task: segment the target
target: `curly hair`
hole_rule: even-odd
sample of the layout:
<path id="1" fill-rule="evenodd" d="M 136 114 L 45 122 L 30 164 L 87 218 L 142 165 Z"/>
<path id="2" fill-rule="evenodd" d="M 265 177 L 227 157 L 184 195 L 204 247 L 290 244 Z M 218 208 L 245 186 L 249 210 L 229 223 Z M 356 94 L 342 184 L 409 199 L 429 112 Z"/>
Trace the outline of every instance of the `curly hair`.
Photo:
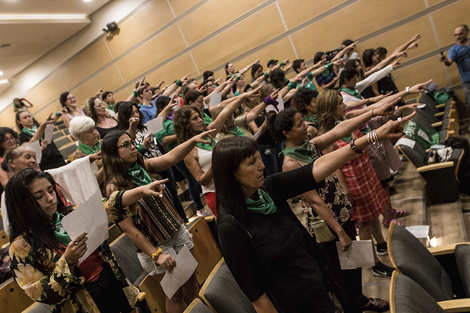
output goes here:
<path id="1" fill-rule="evenodd" d="M 319 134 L 323 134 L 334 128 L 335 124 L 335 118 L 332 116 L 336 113 L 337 108 L 342 102 L 342 100 L 339 100 L 338 95 L 341 99 L 341 94 L 335 90 L 325 90 L 317 99 L 317 104 L 316 106 L 319 125 Z"/>
<path id="2" fill-rule="evenodd" d="M 203 118 L 201 113 L 195 107 L 186 105 L 182 107 L 175 111 L 173 122 L 175 133 L 180 143 L 187 141 L 189 139 L 195 135 L 195 133 L 190 124 L 190 119 L 193 112 L 197 113 L 202 118 Z"/>
<path id="3" fill-rule="evenodd" d="M 283 132 L 291 130 L 294 125 L 294 117 L 298 112 L 291 108 L 283 110 L 277 114 L 271 114 L 267 116 L 268 129 L 272 132 L 271 133 L 278 142 L 282 142 L 285 140 L 285 136 Z"/>
<path id="4" fill-rule="evenodd" d="M 306 88 L 298 88 L 298 90 L 295 96 L 294 97 L 293 108 L 295 109 L 304 116 L 308 113 L 307 106 L 311 104 L 312 99 L 317 97 L 318 96 L 318 92 L 317 91 Z"/>
<path id="5" fill-rule="evenodd" d="M 19 137 L 17 132 L 10 128 L 6 127 L 0 127 L 0 143 L 1 143 L 3 142 L 6 136 L 6 134 L 11 134 L 13 138 L 14 138 L 17 142 Z M 0 144 L 0 157 L 4 155 L 6 151 L 3 149 L 2 145 Z"/>

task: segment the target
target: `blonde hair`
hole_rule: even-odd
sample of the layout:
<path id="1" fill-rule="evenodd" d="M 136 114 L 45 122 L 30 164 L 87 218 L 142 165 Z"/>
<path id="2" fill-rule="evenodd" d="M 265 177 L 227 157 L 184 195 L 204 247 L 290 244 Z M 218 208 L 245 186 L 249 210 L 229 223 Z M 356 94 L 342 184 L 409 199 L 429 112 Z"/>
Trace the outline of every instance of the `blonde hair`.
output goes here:
<path id="1" fill-rule="evenodd" d="M 335 127 L 335 119 L 333 116 L 337 110 L 338 105 L 342 102 L 338 100 L 338 96 L 341 97 L 341 95 L 338 91 L 329 89 L 323 92 L 317 99 L 316 105 L 317 115 L 319 126 L 319 134 L 325 133 Z"/>

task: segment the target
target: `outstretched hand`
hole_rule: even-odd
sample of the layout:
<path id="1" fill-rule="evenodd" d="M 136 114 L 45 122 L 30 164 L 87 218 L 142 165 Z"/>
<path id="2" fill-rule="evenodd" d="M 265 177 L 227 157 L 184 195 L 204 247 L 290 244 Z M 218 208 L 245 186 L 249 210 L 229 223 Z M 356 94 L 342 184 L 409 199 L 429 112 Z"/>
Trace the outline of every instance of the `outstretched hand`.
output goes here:
<path id="1" fill-rule="evenodd" d="M 212 144 L 213 140 L 212 134 L 216 133 L 216 131 L 217 130 L 213 129 L 201 133 L 192 137 L 193 140 L 197 143 L 205 143 Z"/>
<path id="2" fill-rule="evenodd" d="M 399 119 L 395 121 L 391 120 L 386 123 L 376 130 L 377 135 L 379 140 L 381 141 L 386 140 L 397 140 L 403 136 L 403 134 L 402 130 L 404 125 L 416 115 L 416 112 L 413 112 L 413 113 L 405 117 Z"/>
<path id="3" fill-rule="evenodd" d="M 165 183 L 166 183 L 170 180 L 169 179 L 165 179 L 163 180 L 158 180 L 146 185 L 139 187 L 138 188 L 142 189 L 140 190 L 144 195 L 148 196 L 152 196 L 163 197 L 163 192 L 166 188 Z"/>
<path id="4" fill-rule="evenodd" d="M 421 93 L 425 91 L 424 87 L 431 82 L 432 82 L 432 79 L 431 79 L 426 82 L 420 83 L 415 85 L 411 87 L 409 87 L 408 92 L 411 94 L 416 94 Z"/>

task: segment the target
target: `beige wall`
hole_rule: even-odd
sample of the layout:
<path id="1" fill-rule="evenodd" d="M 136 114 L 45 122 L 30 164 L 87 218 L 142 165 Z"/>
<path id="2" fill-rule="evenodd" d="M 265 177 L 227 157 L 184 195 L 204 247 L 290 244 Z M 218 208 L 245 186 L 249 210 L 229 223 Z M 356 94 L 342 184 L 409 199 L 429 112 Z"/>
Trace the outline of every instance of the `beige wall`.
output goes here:
<path id="1" fill-rule="evenodd" d="M 367 0 L 266 0 L 199 0 L 153 0 L 120 24 L 120 33 L 112 38 L 101 37 L 59 67 L 53 70 L 49 76 L 26 93 L 25 97 L 36 105 L 32 111 L 40 121 L 59 108 L 58 95 L 65 90 L 71 91 L 81 104 L 101 87 L 114 91 L 117 100 L 124 100 L 132 90 L 135 82 L 144 74 L 151 84 L 158 84 L 161 79 L 168 83 L 188 73 L 193 77 L 200 77 L 205 70 L 214 70 L 216 77 L 225 76 L 223 69 L 225 63 L 230 61 L 239 69 L 256 59 L 260 59 L 263 66 L 271 59 L 300 58 L 311 60 L 316 52 L 336 48 L 346 38 L 360 41 L 357 50 L 361 55 L 364 49 L 385 46 L 390 51 L 420 31 L 423 37 L 418 48 L 411 51 L 401 68 L 393 73 L 399 88 L 432 78 L 440 86 L 458 87 L 460 80 L 456 66 L 447 68 L 437 60 L 441 50 L 446 51 L 454 43 L 453 30 L 456 24 L 469 23 L 466 18 L 470 9 L 470 0 L 399 0 L 389 1 Z M 14 126 L 12 107 L 0 112 L 1 125 Z"/>

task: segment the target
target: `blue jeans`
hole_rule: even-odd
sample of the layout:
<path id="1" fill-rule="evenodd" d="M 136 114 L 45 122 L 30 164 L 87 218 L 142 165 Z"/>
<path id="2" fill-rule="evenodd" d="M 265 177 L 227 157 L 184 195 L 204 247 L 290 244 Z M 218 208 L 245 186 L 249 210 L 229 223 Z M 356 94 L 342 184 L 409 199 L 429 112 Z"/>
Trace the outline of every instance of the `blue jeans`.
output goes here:
<path id="1" fill-rule="evenodd" d="M 202 210 L 204 207 L 200 199 L 201 188 L 199 184 L 187 168 L 184 162 L 184 160 L 183 160 L 176 164 L 175 163 L 176 168 L 184 175 L 188 182 L 188 191 L 191 198 L 195 204 L 197 210 Z"/>

